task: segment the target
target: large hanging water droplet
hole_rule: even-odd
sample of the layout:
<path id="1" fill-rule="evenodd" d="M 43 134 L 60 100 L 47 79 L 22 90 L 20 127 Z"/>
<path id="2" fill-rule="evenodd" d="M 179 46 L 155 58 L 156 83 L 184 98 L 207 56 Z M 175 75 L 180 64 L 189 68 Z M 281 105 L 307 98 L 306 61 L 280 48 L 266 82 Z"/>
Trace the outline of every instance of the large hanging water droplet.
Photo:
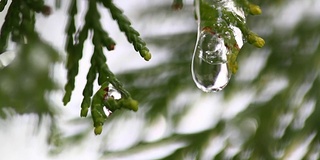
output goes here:
<path id="1" fill-rule="evenodd" d="M 236 59 L 239 51 L 243 43 L 242 40 L 242 34 L 240 30 L 237 26 L 237 20 L 244 20 L 243 11 L 238 9 L 232 0 L 223 0 L 219 1 L 213 0 L 195 0 L 196 12 L 198 19 L 198 36 L 196 46 L 193 54 L 192 65 L 192 76 L 198 88 L 199 88 L 205 92 L 214 92 L 221 91 L 228 83 L 231 77 L 231 75 L 237 71 L 237 64 Z"/>
<path id="2" fill-rule="evenodd" d="M 230 72 L 228 64 L 227 55 L 229 51 L 225 45 L 224 40 L 217 34 L 210 30 L 203 29 L 199 34 L 197 42 L 193 56 L 192 63 L 192 75 L 197 87 L 205 92 L 216 92 L 222 90 L 228 83 L 231 76 L 231 72 Z"/>

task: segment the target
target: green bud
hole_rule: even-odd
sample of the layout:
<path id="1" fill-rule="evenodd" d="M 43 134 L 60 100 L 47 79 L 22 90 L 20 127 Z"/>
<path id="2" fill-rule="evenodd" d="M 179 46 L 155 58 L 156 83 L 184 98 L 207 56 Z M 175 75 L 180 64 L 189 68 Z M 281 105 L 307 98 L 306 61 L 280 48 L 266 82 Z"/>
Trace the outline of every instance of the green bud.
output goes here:
<path id="1" fill-rule="evenodd" d="M 151 53 L 149 51 L 145 51 L 144 49 L 143 54 L 143 58 L 147 61 L 149 61 L 151 58 Z"/>
<path id="2" fill-rule="evenodd" d="M 247 37 L 247 39 L 248 43 L 252 44 L 255 43 L 257 35 L 254 33 L 252 32 L 251 31 Z"/>
<path id="3" fill-rule="evenodd" d="M 119 105 L 122 107 L 135 111 L 139 110 L 138 109 L 138 102 L 136 100 L 129 98 L 127 99 L 122 99 L 119 101 Z"/>
<path id="4" fill-rule="evenodd" d="M 70 90 L 66 90 L 66 92 L 63 98 L 63 102 L 65 106 L 66 104 L 67 106 L 68 102 L 70 102 L 71 96 L 71 91 Z"/>
<path id="5" fill-rule="evenodd" d="M 228 63 L 228 67 L 231 71 L 233 75 L 234 74 L 237 72 L 238 68 L 237 62 L 236 59 L 239 51 L 237 50 L 232 53 L 228 55 L 227 54 Z"/>
<path id="6" fill-rule="evenodd" d="M 102 132 L 102 125 L 98 125 L 100 126 L 96 126 L 94 129 L 95 136 L 96 135 L 100 135 Z"/>
<path id="7" fill-rule="evenodd" d="M 263 39 L 260 37 L 256 37 L 256 42 L 253 43 L 253 45 L 259 48 L 262 48 L 263 47 L 265 43 L 264 39 Z"/>
<path id="8" fill-rule="evenodd" d="M 88 108 L 82 108 L 81 111 L 80 116 L 82 117 L 86 117 L 88 112 Z"/>
<path id="9" fill-rule="evenodd" d="M 109 50 L 109 51 L 114 50 L 115 45 L 115 41 L 114 43 L 113 39 L 110 38 L 106 32 L 105 35 L 103 35 L 101 40 L 103 45 Z"/>
<path id="10" fill-rule="evenodd" d="M 250 32 L 247 38 L 248 43 L 252 44 L 257 47 L 260 48 L 264 46 L 265 42 L 261 37 L 257 36 L 258 35 L 252 32 Z"/>
<path id="11" fill-rule="evenodd" d="M 238 69 L 238 65 L 236 61 L 233 63 L 232 62 L 232 66 L 231 70 L 234 75 L 236 73 Z"/>
<path id="12" fill-rule="evenodd" d="M 249 13 L 252 15 L 258 15 L 262 13 L 262 12 L 259 6 L 254 4 L 249 4 L 248 8 L 249 6 Z"/>

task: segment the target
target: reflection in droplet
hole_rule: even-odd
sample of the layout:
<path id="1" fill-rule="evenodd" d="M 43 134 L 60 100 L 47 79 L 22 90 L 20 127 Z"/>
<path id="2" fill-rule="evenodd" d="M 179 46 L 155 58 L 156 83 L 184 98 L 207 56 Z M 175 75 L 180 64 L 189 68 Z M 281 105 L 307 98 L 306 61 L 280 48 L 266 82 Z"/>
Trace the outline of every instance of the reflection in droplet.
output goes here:
<path id="1" fill-rule="evenodd" d="M 227 58 L 228 50 L 225 45 L 223 39 L 218 35 L 207 30 L 203 30 L 198 37 L 198 39 L 195 50 L 193 55 L 192 64 L 192 75 L 197 87 L 205 92 L 216 92 L 222 90 L 228 83 L 231 76 L 231 73 L 228 67 Z"/>
<path id="2" fill-rule="evenodd" d="M 232 0 L 222 0 L 218 1 L 212 0 L 196 0 L 196 13 L 198 18 L 198 36 L 196 46 L 193 55 L 191 70 L 192 70 L 192 76 L 198 88 L 206 92 L 214 92 L 221 91 L 228 83 L 231 77 L 232 73 L 236 73 L 237 69 L 237 64 L 236 59 L 239 51 L 243 44 L 241 31 L 236 24 L 238 22 L 229 18 L 230 15 L 237 15 L 237 17 L 244 21 L 245 18 L 242 10 L 238 9 Z M 210 10 L 213 13 L 206 13 Z M 210 7 L 212 10 L 208 9 Z"/>

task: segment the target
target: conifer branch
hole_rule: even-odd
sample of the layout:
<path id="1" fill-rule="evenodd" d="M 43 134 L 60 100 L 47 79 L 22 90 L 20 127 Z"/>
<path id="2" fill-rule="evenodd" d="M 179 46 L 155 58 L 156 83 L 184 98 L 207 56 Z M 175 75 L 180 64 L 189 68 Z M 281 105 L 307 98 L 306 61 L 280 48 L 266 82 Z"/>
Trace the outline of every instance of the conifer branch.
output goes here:
<path id="1" fill-rule="evenodd" d="M 140 38 L 140 34 L 135 29 L 131 27 L 131 23 L 119 8 L 113 4 L 112 0 L 100 0 L 103 5 L 107 8 L 108 8 L 111 14 L 112 18 L 118 22 L 119 29 L 123 32 L 124 32 L 126 36 L 128 41 L 133 44 L 135 50 L 139 52 L 142 57 L 147 61 L 150 60 L 151 56 L 151 54 L 149 50 L 146 46 L 146 43 Z"/>
<path id="2" fill-rule="evenodd" d="M 63 100 L 65 105 L 69 102 L 73 91 L 75 87 L 75 79 L 79 71 L 79 62 L 82 58 L 83 54 L 84 43 L 88 38 L 89 32 L 93 34 L 92 43 L 94 50 L 90 61 L 91 65 L 86 77 L 87 81 L 82 93 L 83 97 L 80 116 L 85 117 L 90 109 L 95 129 L 95 134 L 100 134 L 102 130 L 102 126 L 107 117 L 105 113 L 104 108 L 112 112 L 123 108 L 135 111 L 138 109 L 138 103 L 133 99 L 128 91 L 124 88 L 122 84 L 110 70 L 106 62 L 107 60 L 103 49 L 105 48 L 110 51 L 115 48 L 116 43 L 103 28 L 100 21 L 100 13 L 96 5 L 101 4 L 110 11 L 111 16 L 118 24 L 119 28 L 125 35 L 127 39 L 146 61 L 150 60 L 151 56 L 150 52 L 145 43 L 141 38 L 139 32 L 134 29 L 128 19 L 118 7 L 114 4 L 112 0 L 88 0 L 88 9 L 85 18 L 85 24 L 79 29 L 77 29 L 75 18 L 78 13 L 76 0 L 72 0 L 68 13 L 68 23 L 65 32 L 67 36 L 66 39 L 65 49 L 67 53 L 67 60 L 66 64 L 67 74 L 67 82 L 65 86 L 65 93 Z M 51 13 L 51 8 L 45 5 L 44 0 L 36 1 L 12 1 L 8 9 L 4 24 L 1 29 L 0 42 L 0 54 L 6 49 L 10 36 L 12 41 L 18 44 L 30 44 L 33 40 L 42 41 L 35 29 L 35 14 L 40 13 L 46 16 Z M 237 15 L 227 10 L 222 10 L 222 18 L 227 26 L 232 25 L 237 26 L 243 33 L 246 40 L 250 43 L 258 47 L 264 46 L 264 40 L 247 28 L 243 19 Z M 202 19 L 207 19 L 210 26 L 217 26 L 217 18 L 211 15 L 217 15 L 217 11 L 202 2 L 205 14 L 199 16 Z M 257 15 L 261 13 L 260 7 L 245 0 L 236 0 L 237 4 L 244 9 L 246 14 Z M 236 58 L 240 48 L 236 45 L 230 45 L 228 46 L 234 54 L 227 58 L 230 60 L 229 68 L 233 68 L 232 72 L 236 72 Z M 233 33 L 226 27 L 215 27 L 215 31 L 222 33 L 226 31 L 231 33 L 231 38 L 226 40 L 231 44 L 235 44 Z M 116 99 L 108 95 L 108 86 L 114 87 L 121 95 L 121 99 Z M 175 10 L 183 8 L 183 0 L 173 0 L 172 6 Z M 96 92 L 93 91 L 93 83 L 97 78 L 100 89 Z M 7 4 L 7 0 L 0 1 L 0 11 L 2 11 Z M 56 0 L 58 6 L 61 0 Z"/>
<path id="3" fill-rule="evenodd" d="M 6 49 L 10 34 L 14 33 L 15 32 L 20 32 L 16 29 L 18 28 L 20 19 L 19 14 L 19 6 L 18 2 L 15 1 L 11 3 L 8 9 L 8 11 L 6 15 L 5 20 L 3 24 L 1 29 L 0 40 L 0 54 L 2 54 L 5 50 Z M 3 4 L 3 8 L 0 8 L 3 10 L 7 2 L 6 1 L 2 2 L 1 0 L 1 7 Z M 14 37 L 13 35 L 12 37 Z"/>
<path id="4" fill-rule="evenodd" d="M 107 116 L 103 108 L 106 107 L 111 113 L 119 109 L 124 108 L 136 111 L 137 109 L 137 102 L 131 98 L 129 92 L 124 89 L 121 83 L 110 70 L 106 62 L 107 59 L 103 52 L 104 47 L 109 51 L 114 49 L 115 43 L 114 41 L 102 27 L 100 20 L 100 14 L 97 8 L 97 0 L 92 0 L 88 1 L 88 9 L 85 18 L 85 24 L 81 30 L 76 31 L 75 22 L 74 18 L 77 14 L 76 1 L 74 0 L 71 5 L 69 11 L 69 22 L 67 30 L 66 28 L 67 39 L 66 50 L 68 54 L 67 64 L 68 74 L 68 81 L 65 87 L 66 92 L 63 100 L 65 104 L 69 102 L 74 85 L 75 79 L 78 73 L 79 61 L 82 57 L 83 45 L 88 36 L 88 32 L 93 32 L 92 42 L 94 49 L 90 62 L 91 66 L 87 74 L 87 82 L 83 90 L 83 99 L 81 105 L 80 117 L 86 117 L 90 108 L 90 110 L 92 117 L 95 134 L 100 134 L 102 131 L 102 126 L 107 117 Z M 111 84 L 121 95 L 121 99 L 117 100 L 108 96 L 108 88 Z M 98 74 L 98 84 L 100 85 L 100 89 L 93 95 L 93 84 L 97 77 Z"/>
<path id="5" fill-rule="evenodd" d="M 35 30 L 35 16 L 36 12 L 40 12 L 43 14 L 49 14 L 52 12 L 47 12 L 47 10 L 51 10 L 51 8 L 45 5 L 43 0 L 39 0 L 41 1 L 32 2 L 28 1 L 12 1 L 9 7 L 3 24 L 1 29 L 0 40 L 0 54 L 4 52 L 4 51 L 7 47 L 9 40 L 10 34 L 11 36 L 11 41 L 12 41 L 18 44 L 25 44 L 32 39 L 37 38 L 39 38 L 38 34 Z M 3 10 L 7 3 L 7 1 L 6 0 L 0 2 L 0 11 L 4 11 Z"/>
<path id="6" fill-rule="evenodd" d="M 65 86 L 65 94 L 63 98 L 63 102 L 65 106 L 69 101 L 70 101 L 72 92 L 74 90 L 75 86 L 75 77 L 77 76 L 79 67 L 79 62 L 82 57 L 82 53 L 83 45 L 84 42 L 87 37 L 87 31 L 85 27 L 79 34 L 79 39 L 77 39 L 77 44 L 74 44 L 73 34 L 74 35 L 76 31 L 75 21 L 75 17 L 77 13 L 77 7 L 76 0 L 72 0 L 69 10 L 68 15 L 69 13 L 69 18 L 67 28 L 65 32 L 66 32 L 67 37 L 65 49 L 68 53 L 67 58 L 66 69 L 67 67 L 67 82 Z M 84 37 L 81 40 L 80 37 Z"/>
<path id="7" fill-rule="evenodd" d="M 7 4 L 7 0 L 1 0 L 0 3 L 0 12 L 2 12 Z"/>

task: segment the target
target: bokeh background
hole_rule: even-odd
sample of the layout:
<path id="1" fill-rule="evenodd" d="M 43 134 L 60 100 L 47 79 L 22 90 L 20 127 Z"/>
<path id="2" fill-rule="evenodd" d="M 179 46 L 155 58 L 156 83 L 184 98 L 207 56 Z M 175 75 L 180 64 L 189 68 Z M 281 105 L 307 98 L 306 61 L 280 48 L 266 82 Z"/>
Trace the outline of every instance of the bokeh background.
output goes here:
<path id="1" fill-rule="evenodd" d="M 43 39 L 50 43 L 57 52 L 53 51 L 49 54 L 38 48 L 30 48 L 31 51 L 24 54 L 17 54 L 19 49 L 12 43 L 7 51 L 0 56 L 0 111 L 2 119 L 0 121 L 0 159 L 16 160 L 25 159 L 70 159 L 85 160 L 89 159 L 118 160 L 142 160 L 165 159 L 169 160 L 218 159 L 306 159 L 315 160 L 320 159 L 320 52 L 320 0 L 271 0 L 267 1 L 257 0 L 251 1 L 261 6 L 263 14 L 258 16 L 247 16 L 247 23 L 250 28 L 264 38 L 266 45 L 260 50 L 248 44 L 243 45 L 238 58 L 239 69 L 223 91 L 216 93 L 204 93 L 197 88 L 192 80 L 190 68 L 192 55 L 196 39 L 197 24 L 194 18 L 193 0 L 185 0 L 183 9 L 175 10 L 171 9 L 172 0 L 138 0 L 130 1 L 120 0 L 114 1 L 124 12 L 147 43 L 154 57 L 146 63 L 126 40 L 126 36 L 118 30 L 116 23 L 110 18 L 109 12 L 101 7 L 103 25 L 117 42 L 115 51 L 106 52 L 109 66 L 133 97 L 139 101 L 140 107 L 138 113 L 124 110 L 113 113 L 105 123 L 103 133 L 99 136 L 94 136 L 91 118 L 79 118 L 82 93 L 86 80 L 92 49 L 90 42 L 85 47 L 84 56 L 80 63 L 80 71 L 76 81 L 76 87 L 70 103 L 66 106 L 62 105 L 63 86 L 66 82 L 66 72 L 64 68 L 65 55 L 64 50 L 65 37 L 64 28 L 66 24 L 69 1 L 62 1 L 61 8 L 55 8 L 55 0 L 47 0 L 47 4 L 53 7 L 53 13 L 48 17 L 37 15 L 37 27 Z M 81 0 L 78 5 L 83 14 L 78 16 L 77 23 L 80 28 L 87 1 Z M 2 23 L 5 15 L 5 11 L 0 14 Z"/>

